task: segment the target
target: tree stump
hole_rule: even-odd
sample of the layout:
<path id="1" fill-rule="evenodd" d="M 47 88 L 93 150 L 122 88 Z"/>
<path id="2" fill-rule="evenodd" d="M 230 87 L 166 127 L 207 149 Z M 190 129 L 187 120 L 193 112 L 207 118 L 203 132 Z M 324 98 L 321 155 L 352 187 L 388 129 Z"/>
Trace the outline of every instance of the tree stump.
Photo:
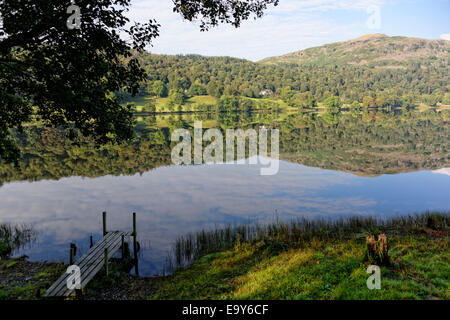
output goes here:
<path id="1" fill-rule="evenodd" d="M 375 236 L 371 236 L 366 238 L 367 250 L 367 257 L 370 262 L 379 265 L 384 265 L 386 266 L 390 264 L 390 261 L 388 253 L 388 249 L 387 238 L 385 234 L 378 235 L 378 240 L 375 240 Z"/>

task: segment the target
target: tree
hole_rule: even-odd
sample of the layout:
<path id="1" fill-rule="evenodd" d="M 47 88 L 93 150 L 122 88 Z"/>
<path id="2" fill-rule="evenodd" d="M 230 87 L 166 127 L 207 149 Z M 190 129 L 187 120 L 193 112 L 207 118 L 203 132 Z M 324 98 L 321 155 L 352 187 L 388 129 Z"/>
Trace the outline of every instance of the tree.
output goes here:
<path id="1" fill-rule="evenodd" d="M 287 87 L 283 87 L 280 91 L 281 91 L 280 95 L 282 100 L 286 102 L 289 106 L 291 104 L 291 100 L 293 96 L 295 93 L 291 88 L 290 86 L 285 86 Z"/>
<path id="2" fill-rule="evenodd" d="M 151 133 L 150 139 L 152 142 L 152 143 L 160 145 L 166 145 L 168 144 L 168 140 L 163 130 L 158 130 L 156 131 Z"/>
<path id="3" fill-rule="evenodd" d="M 18 160 L 19 151 L 10 137 L 10 129 L 19 129 L 33 114 L 50 126 L 63 126 L 79 130 L 82 134 L 92 136 L 98 144 L 132 138 L 132 114 L 129 107 L 121 105 L 118 97 L 109 93 L 123 90 L 133 95 L 138 94 L 140 83 L 147 78 L 134 53 L 143 51 L 159 33 L 159 25 L 154 19 L 144 24 L 135 23 L 128 28 L 130 20 L 124 15 L 132 0 L 80 0 L 76 2 L 81 12 L 81 28 L 69 29 L 66 24 L 68 3 L 57 0 L 1 0 L 0 5 L 0 160 L 9 162 Z M 192 0 L 173 0 L 175 12 L 190 21 L 199 20 L 202 32 L 221 23 L 229 23 L 236 27 L 251 16 L 261 17 L 268 5 L 278 5 L 278 0 L 232 0 L 214 1 Z M 127 34 L 128 40 L 121 39 L 120 34 Z"/>
<path id="4" fill-rule="evenodd" d="M 252 100 L 248 99 L 242 98 L 240 102 L 239 103 L 240 109 L 244 112 L 250 112 L 254 108 L 254 104 Z"/>
<path id="5" fill-rule="evenodd" d="M 224 88 L 223 95 L 230 96 L 239 96 L 239 92 L 234 86 L 228 85 Z"/>
<path id="6" fill-rule="evenodd" d="M 154 113 L 156 112 L 156 104 L 152 101 L 148 102 L 147 102 L 145 106 L 145 112 Z"/>
<path id="7" fill-rule="evenodd" d="M 238 98 L 235 96 L 233 96 L 225 95 L 221 97 L 219 101 L 219 111 L 226 112 L 237 111 L 239 108 L 239 98 Z"/>
<path id="8" fill-rule="evenodd" d="M 217 25 L 220 23 L 225 23 L 233 25 L 235 27 L 239 27 L 243 20 L 247 20 L 253 13 L 257 18 L 261 18 L 268 5 L 272 4 L 276 6 L 279 2 L 279 0 L 250 0 L 246 1 L 234 0 L 210 1 L 198 0 L 173 0 L 175 6 L 174 11 L 180 13 L 185 19 L 190 21 L 199 20 L 201 30 L 205 31 L 212 27 Z"/>
<path id="9" fill-rule="evenodd" d="M 369 107 L 374 107 L 376 105 L 375 100 L 374 98 L 369 96 L 365 96 L 363 99 L 362 106 L 366 108 Z"/>
<path id="10" fill-rule="evenodd" d="M 171 104 L 178 105 L 183 105 L 185 101 L 186 97 L 182 89 L 171 89 L 169 95 L 169 101 Z"/>
<path id="11" fill-rule="evenodd" d="M 195 82 L 190 86 L 189 93 L 192 96 L 205 95 L 206 93 L 206 89 L 201 83 Z"/>
<path id="12" fill-rule="evenodd" d="M 446 93 L 444 94 L 446 95 L 444 95 L 442 103 L 445 105 L 450 105 L 450 93 L 448 92 Z"/>
<path id="13" fill-rule="evenodd" d="M 71 126 L 80 130 L 83 134 L 93 136 L 100 144 L 111 140 L 118 141 L 132 137 L 132 116 L 130 108 L 119 103 L 118 98 L 110 93 L 123 89 L 132 94 L 138 93 L 141 81 L 145 79 L 144 71 L 133 57 L 131 50 L 143 50 L 158 33 L 159 26 L 152 19 L 146 24 L 136 24 L 126 30 L 125 25 L 129 20 L 123 16 L 123 11 L 113 5 L 128 6 L 130 1 L 84 1 L 79 3 L 84 8 L 82 29 L 69 30 L 66 24 L 67 16 L 61 13 L 66 12 L 67 4 L 57 0 L 47 1 L 7 0 L 0 3 L 0 93 L 0 158 L 9 161 L 17 159 L 18 151 L 9 139 L 9 129 L 18 128 L 34 114 L 48 125 L 57 126 Z M 117 29 L 123 29 L 131 39 L 130 45 L 118 36 Z"/>
<path id="14" fill-rule="evenodd" d="M 168 91 L 166 86 L 164 82 L 160 80 L 156 80 L 158 81 L 153 82 L 151 89 L 151 93 L 156 96 L 159 97 L 167 97 L 167 93 Z"/>
<path id="15" fill-rule="evenodd" d="M 311 93 L 311 92 L 307 91 L 309 92 L 298 93 L 294 94 L 290 99 L 290 105 L 295 107 L 302 108 L 310 107 L 314 107 L 316 106 L 316 102 L 314 98 Z"/>
<path id="16" fill-rule="evenodd" d="M 330 110 L 334 110 L 338 109 L 342 106 L 342 102 L 338 96 L 331 96 L 333 97 L 329 97 L 324 100 L 323 103 L 326 108 Z"/>
<path id="17" fill-rule="evenodd" d="M 207 91 L 208 95 L 213 96 L 217 98 L 220 98 L 222 94 L 221 88 L 220 88 L 219 84 L 215 81 L 210 81 L 207 86 Z"/>
<path id="18" fill-rule="evenodd" d="M 356 101 L 353 101 L 351 105 L 352 107 L 352 109 L 360 111 L 361 105 L 358 101 L 354 100 Z"/>

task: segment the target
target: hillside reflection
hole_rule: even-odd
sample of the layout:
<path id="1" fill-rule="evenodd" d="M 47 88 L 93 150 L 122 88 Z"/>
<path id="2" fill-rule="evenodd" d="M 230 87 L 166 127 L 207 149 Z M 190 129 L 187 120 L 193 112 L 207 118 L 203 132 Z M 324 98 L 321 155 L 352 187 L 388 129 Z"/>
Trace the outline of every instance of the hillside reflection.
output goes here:
<path id="1" fill-rule="evenodd" d="M 107 175 L 132 175 L 145 172 L 157 167 L 171 165 L 171 149 L 176 143 L 170 141 L 171 132 L 178 128 L 192 128 L 194 120 L 203 120 L 204 128 L 257 128 L 261 125 L 270 124 L 280 129 L 280 156 L 282 160 L 309 166 L 348 172 L 363 176 L 367 176 L 424 170 L 435 170 L 450 166 L 450 138 L 450 112 L 446 110 L 439 112 L 432 110 L 424 112 L 403 110 L 395 112 L 385 112 L 373 110 L 354 113 L 326 113 L 322 114 L 310 113 L 282 114 L 272 113 L 226 114 L 208 114 L 138 117 L 135 129 L 136 137 L 134 141 L 126 144 L 96 147 L 86 139 L 81 138 L 75 145 L 66 138 L 66 134 L 59 130 L 31 126 L 16 137 L 24 157 L 17 169 L 12 165 L 0 165 L 0 183 L 25 180 L 58 179 L 72 176 L 95 177 Z"/>

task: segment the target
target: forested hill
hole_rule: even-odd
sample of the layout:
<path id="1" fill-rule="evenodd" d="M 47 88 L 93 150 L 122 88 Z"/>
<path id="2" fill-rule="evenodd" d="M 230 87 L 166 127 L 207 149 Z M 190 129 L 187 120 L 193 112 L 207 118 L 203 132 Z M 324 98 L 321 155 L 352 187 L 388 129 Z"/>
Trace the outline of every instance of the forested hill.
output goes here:
<path id="1" fill-rule="evenodd" d="M 270 64 L 274 64 L 293 63 L 303 65 L 325 66 L 344 65 L 354 65 L 381 68 L 404 68 L 417 64 L 425 67 L 430 66 L 448 65 L 450 49 L 450 41 L 444 40 L 433 40 L 403 37 L 400 36 L 392 37 L 382 34 L 369 34 L 353 40 L 329 44 L 291 53 L 277 57 L 268 58 L 261 61 L 261 63 Z"/>
<path id="2" fill-rule="evenodd" d="M 412 106 L 421 103 L 434 106 L 439 103 L 450 104 L 450 42 L 445 40 L 426 40 L 401 37 L 389 37 L 381 35 L 372 35 L 357 39 L 306 50 L 293 54 L 256 63 L 245 60 L 226 57 L 206 57 L 195 55 L 156 55 L 148 53 L 139 56 L 141 63 L 148 73 L 148 82 L 143 85 L 143 94 L 166 96 L 178 91 L 194 96 L 199 95 L 208 95 L 217 97 L 228 96 L 260 97 L 261 90 L 268 89 L 291 106 L 312 106 L 331 96 L 338 96 L 343 103 L 351 104 L 357 102 L 365 106 Z M 278 61 L 302 63 L 278 63 Z"/>

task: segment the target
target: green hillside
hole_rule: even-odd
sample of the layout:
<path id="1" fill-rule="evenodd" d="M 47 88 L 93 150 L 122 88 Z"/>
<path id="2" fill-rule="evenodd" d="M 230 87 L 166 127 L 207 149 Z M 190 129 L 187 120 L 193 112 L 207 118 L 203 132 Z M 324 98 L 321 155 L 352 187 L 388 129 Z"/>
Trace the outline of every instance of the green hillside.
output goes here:
<path id="1" fill-rule="evenodd" d="M 299 51 L 277 57 L 273 57 L 262 60 L 261 62 L 267 64 L 273 64 L 294 63 L 304 65 L 320 66 L 343 65 L 353 65 L 373 67 L 394 68 L 405 68 L 410 65 L 419 63 L 423 66 L 448 64 L 450 48 L 450 41 L 444 40 L 431 40 L 398 36 L 392 37 L 382 34 L 369 34 L 356 39 L 334 43 Z"/>
<path id="2" fill-rule="evenodd" d="M 223 96 L 223 110 L 244 110 L 261 109 L 258 104 L 262 99 L 252 100 L 240 98 L 269 98 L 273 101 L 283 101 L 285 107 L 301 108 L 321 107 L 327 98 L 338 97 L 342 103 L 359 107 L 413 107 L 423 104 L 429 106 L 450 105 L 450 40 L 431 40 L 403 37 L 390 37 L 380 34 L 363 36 L 357 39 L 322 46 L 264 60 L 258 63 L 229 57 L 207 57 L 196 55 L 182 55 L 172 56 L 145 53 L 137 56 L 149 79 L 142 85 L 140 95 L 146 99 L 144 104 L 140 104 L 139 98 L 126 96 L 124 102 L 134 102 L 144 110 L 149 98 L 153 98 L 157 112 L 172 111 L 200 111 L 211 110 L 215 97 L 219 101 Z M 239 97 L 233 103 L 231 96 Z"/>

